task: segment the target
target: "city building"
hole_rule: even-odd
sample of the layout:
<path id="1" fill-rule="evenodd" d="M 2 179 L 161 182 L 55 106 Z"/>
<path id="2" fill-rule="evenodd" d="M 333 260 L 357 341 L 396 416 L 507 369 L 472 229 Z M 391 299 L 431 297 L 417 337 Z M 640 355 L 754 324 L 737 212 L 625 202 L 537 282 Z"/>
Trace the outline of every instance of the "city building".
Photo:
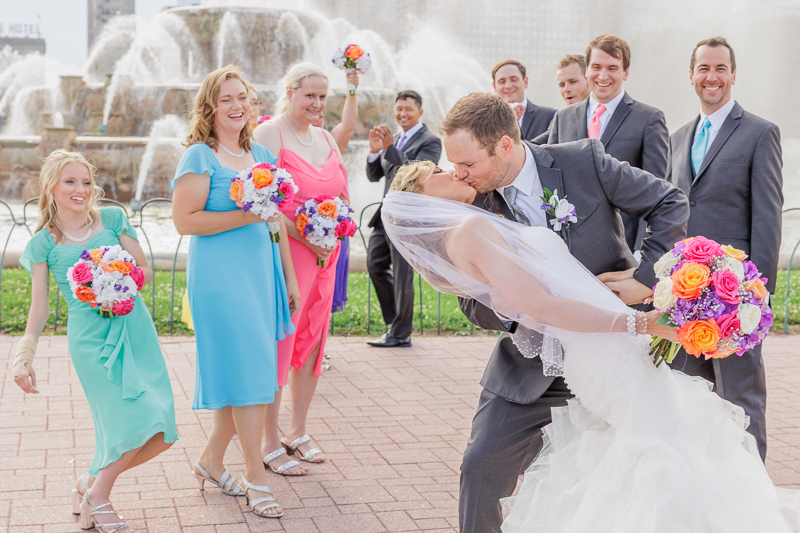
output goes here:
<path id="1" fill-rule="evenodd" d="M 131 14 L 135 14 L 135 0 L 87 0 L 88 6 L 87 10 L 88 18 L 87 30 L 88 36 L 88 48 L 91 49 L 95 39 L 102 33 L 102 29 L 109 20 L 116 15 Z"/>
<path id="2" fill-rule="evenodd" d="M 0 37 L 0 50 L 8 46 L 23 55 L 33 52 L 37 52 L 43 55 L 46 51 L 46 47 L 45 40 L 40 38 L 18 37 Z"/>

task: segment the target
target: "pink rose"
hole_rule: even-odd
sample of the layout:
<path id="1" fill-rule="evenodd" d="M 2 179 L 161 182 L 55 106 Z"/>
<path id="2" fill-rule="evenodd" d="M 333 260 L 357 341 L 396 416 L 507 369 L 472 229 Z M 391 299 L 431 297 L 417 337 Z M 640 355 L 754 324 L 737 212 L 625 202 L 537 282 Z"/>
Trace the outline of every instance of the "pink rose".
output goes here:
<path id="1" fill-rule="evenodd" d="M 351 237 L 355 235 L 357 229 L 356 225 L 352 219 L 347 219 L 337 224 L 335 231 L 335 236 L 338 238 L 347 237 Z"/>
<path id="2" fill-rule="evenodd" d="M 727 338 L 736 333 L 740 333 L 740 321 L 737 316 L 739 310 L 735 310 L 730 314 L 724 315 L 716 319 L 716 322 L 720 329 L 722 338 Z"/>
<path id="3" fill-rule="evenodd" d="M 742 301 L 739 295 L 739 279 L 732 271 L 727 269 L 723 271 L 716 271 L 712 273 L 712 280 L 717 296 L 723 301 L 732 304 L 738 304 Z"/>
<path id="4" fill-rule="evenodd" d="M 129 314 L 134 308 L 135 298 L 129 298 L 131 299 L 120 302 L 115 303 L 112 308 L 112 312 L 117 316 L 121 316 Z"/>
<path id="5" fill-rule="evenodd" d="M 321 195 L 314 197 L 314 199 L 315 203 L 320 204 L 325 201 L 328 200 L 333 200 L 334 198 L 333 196 L 329 195 Z"/>
<path id="6" fill-rule="evenodd" d="M 93 281 L 93 276 L 91 271 L 91 267 L 89 263 L 79 263 L 74 267 L 72 276 L 75 282 L 79 284 L 84 284 Z"/>
<path id="7" fill-rule="evenodd" d="M 287 182 L 283 182 L 278 186 L 278 190 L 285 196 L 284 203 L 291 203 L 295 194 L 293 186 Z"/>
<path id="8" fill-rule="evenodd" d="M 683 253 L 686 259 L 703 263 L 708 263 L 709 259 L 714 257 L 723 255 L 720 245 L 714 241 L 701 236 L 691 239 L 691 242 L 687 243 L 683 251 Z"/>
<path id="9" fill-rule="evenodd" d="M 142 269 L 138 267 L 133 270 L 133 271 L 130 275 L 134 281 L 136 285 L 138 291 L 141 291 L 145 283 L 145 277 Z"/>
<path id="10" fill-rule="evenodd" d="M 265 169 L 269 169 L 270 167 L 270 165 L 266 163 L 260 163 L 256 165 L 252 168 Z"/>

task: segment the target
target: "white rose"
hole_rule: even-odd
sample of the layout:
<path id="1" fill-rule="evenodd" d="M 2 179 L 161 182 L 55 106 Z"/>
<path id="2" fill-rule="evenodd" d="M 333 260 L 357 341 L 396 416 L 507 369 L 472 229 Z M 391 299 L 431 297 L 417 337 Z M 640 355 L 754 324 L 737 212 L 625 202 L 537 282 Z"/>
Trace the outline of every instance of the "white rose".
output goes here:
<path id="1" fill-rule="evenodd" d="M 743 334 L 748 335 L 754 332 L 760 322 L 761 316 L 761 309 L 757 306 L 749 304 L 743 304 L 739 306 L 738 317 L 740 321 L 740 329 Z"/>
<path id="2" fill-rule="evenodd" d="M 555 218 L 560 219 L 570 216 L 573 210 L 574 210 L 574 206 L 565 199 L 560 199 L 555 207 Z"/>
<path id="3" fill-rule="evenodd" d="M 660 280 L 670 279 L 672 268 L 679 263 L 679 258 L 675 256 L 672 252 L 666 252 L 654 265 L 654 270 L 657 278 Z"/>
<path id="4" fill-rule="evenodd" d="M 740 283 L 744 280 L 744 268 L 742 262 L 733 258 L 725 256 L 721 258 L 718 264 L 718 269 L 722 271 L 727 269 L 736 275 Z"/>
<path id="5" fill-rule="evenodd" d="M 654 298 L 653 303 L 658 310 L 665 312 L 672 308 L 677 303 L 677 297 L 673 292 L 673 281 L 669 278 L 667 278 L 658 282 L 654 290 Z"/>

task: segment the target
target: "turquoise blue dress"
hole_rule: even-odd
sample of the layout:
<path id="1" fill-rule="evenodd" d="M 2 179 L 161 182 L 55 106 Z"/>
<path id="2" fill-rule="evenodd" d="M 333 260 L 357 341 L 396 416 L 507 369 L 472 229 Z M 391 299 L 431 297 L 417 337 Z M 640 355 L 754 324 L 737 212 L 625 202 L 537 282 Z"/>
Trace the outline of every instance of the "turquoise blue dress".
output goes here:
<path id="1" fill-rule="evenodd" d="M 192 236 L 187 261 L 187 288 L 196 339 L 196 382 L 193 409 L 215 409 L 272 403 L 278 389 L 277 374 L 277 341 L 294 332 L 278 244 L 271 242 L 268 228 L 266 222 L 252 224 L 210 236 Z M 238 172 L 222 166 L 209 146 L 199 143 L 188 147 L 178 165 L 171 187 L 186 173 L 210 176 L 210 190 L 205 210 L 219 212 L 239 209 L 229 197 L 229 185 Z M 257 162 L 275 163 L 276 159 L 264 146 L 252 143 L 252 154 Z"/>
<path id="2" fill-rule="evenodd" d="M 138 240 L 135 231 L 123 211 L 116 207 L 100 208 L 100 215 L 104 229 L 93 236 L 86 245 L 55 244 L 48 230 L 42 229 L 32 237 L 19 261 L 24 268 L 32 273 L 32 265 L 46 262 L 69 306 L 67 333 L 70 356 L 87 398 L 95 426 L 95 454 L 89 470 L 90 475 L 96 477 L 101 469 L 116 461 L 126 452 L 140 447 L 156 434 L 164 432 L 164 442 L 171 443 L 178 439 L 175 418 L 173 394 L 164 358 L 152 319 L 143 299 L 138 296 L 132 312 L 121 317 L 103 318 L 88 304 L 73 298 L 67 279 L 67 270 L 75 264 L 84 250 L 119 244 L 121 233 Z"/>

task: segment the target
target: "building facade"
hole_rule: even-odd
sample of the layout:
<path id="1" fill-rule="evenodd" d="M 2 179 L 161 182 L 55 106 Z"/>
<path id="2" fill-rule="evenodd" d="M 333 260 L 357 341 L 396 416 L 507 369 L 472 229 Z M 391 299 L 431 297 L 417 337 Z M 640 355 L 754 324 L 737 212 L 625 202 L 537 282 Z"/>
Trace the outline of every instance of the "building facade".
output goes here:
<path id="1" fill-rule="evenodd" d="M 88 20 L 87 26 L 88 40 L 88 48 L 91 49 L 95 39 L 102 33 L 102 29 L 109 20 L 116 15 L 135 14 L 135 0 L 87 0 L 88 4 L 87 8 Z"/>

